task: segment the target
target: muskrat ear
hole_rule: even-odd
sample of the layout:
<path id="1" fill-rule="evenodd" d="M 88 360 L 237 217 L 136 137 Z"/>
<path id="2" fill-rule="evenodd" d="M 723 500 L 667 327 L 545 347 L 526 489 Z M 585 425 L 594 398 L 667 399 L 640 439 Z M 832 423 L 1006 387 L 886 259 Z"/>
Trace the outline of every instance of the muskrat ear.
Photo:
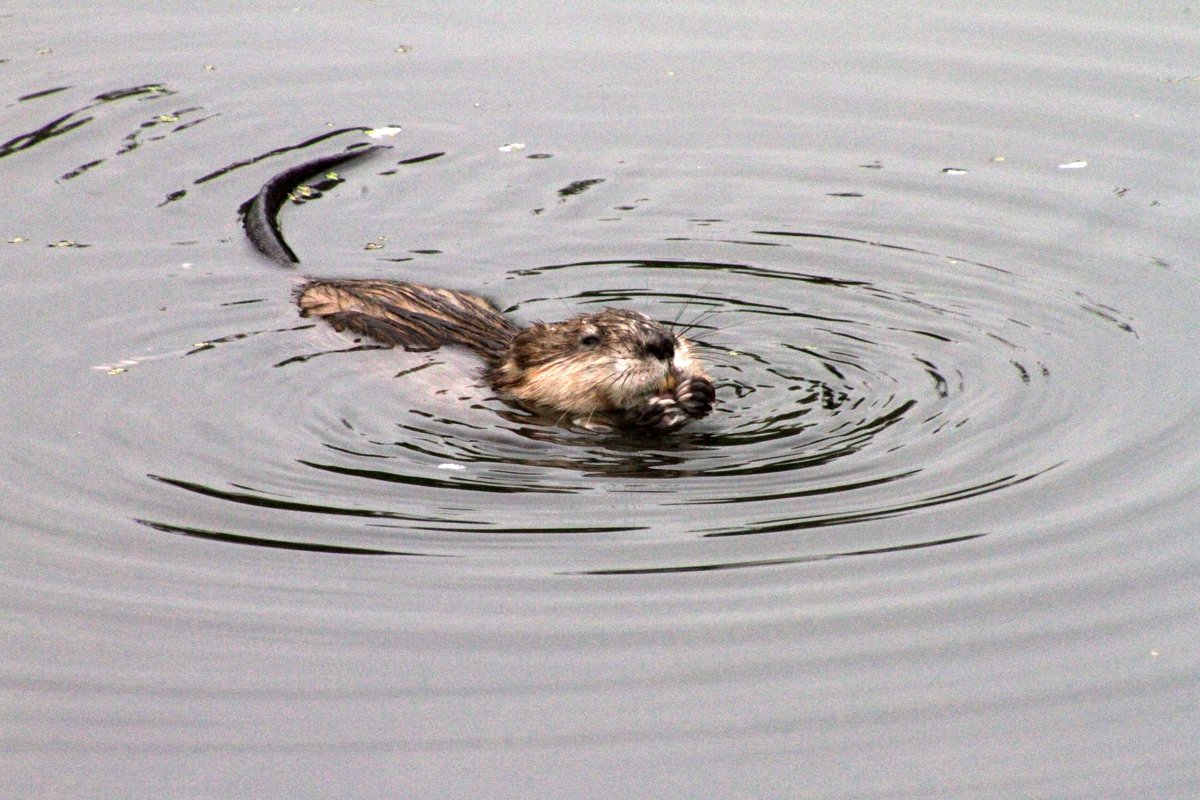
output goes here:
<path id="1" fill-rule="evenodd" d="M 600 338 L 596 333 L 590 332 L 580 336 L 579 343 L 585 347 L 594 347 L 600 343 Z"/>

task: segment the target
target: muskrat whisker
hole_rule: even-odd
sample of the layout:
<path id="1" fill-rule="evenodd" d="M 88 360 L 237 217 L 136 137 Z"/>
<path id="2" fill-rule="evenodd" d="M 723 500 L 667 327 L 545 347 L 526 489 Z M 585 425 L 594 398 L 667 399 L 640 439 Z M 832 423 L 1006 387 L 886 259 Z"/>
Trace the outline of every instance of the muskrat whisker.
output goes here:
<path id="1" fill-rule="evenodd" d="M 611 377 L 606 384 L 602 387 L 607 390 L 613 388 L 619 384 L 623 384 L 629 377 L 630 370 L 628 368 L 616 374 Z"/>
<path id="2" fill-rule="evenodd" d="M 732 313 L 728 309 L 724 309 L 715 307 L 709 307 L 703 311 L 694 319 L 685 325 L 678 328 L 677 333 L 684 334 L 708 322 L 715 317 L 724 314 Z"/>
<path id="3" fill-rule="evenodd" d="M 688 340 L 694 344 L 703 346 L 707 344 L 712 337 L 724 335 L 730 331 L 740 328 L 749 321 L 744 318 L 737 321 L 722 325 L 721 327 L 709 327 L 704 330 L 703 338 L 692 337 Z"/>
<path id="4" fill-rule="evenodd" d="M 693 303 L 699 301 L 712 283 L 714 278 L 709 276 L 701 285 L 698 290 L 698 294 L 690 294 L 685 296 L 685 300 L 675 317 L 668 326 L 673 332 L 683 314 Z"/>

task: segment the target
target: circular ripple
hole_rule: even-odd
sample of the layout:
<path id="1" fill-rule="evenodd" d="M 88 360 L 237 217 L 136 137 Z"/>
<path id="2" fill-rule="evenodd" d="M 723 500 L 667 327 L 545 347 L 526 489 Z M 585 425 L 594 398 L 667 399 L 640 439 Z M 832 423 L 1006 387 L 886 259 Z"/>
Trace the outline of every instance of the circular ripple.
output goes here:
<path id="1" fill-rule="evenodd" d="M 510 273 L 505 292 L 531 298 L 508 309 L 522 319 L 555 319 L 605 304 L 637 308 L 695 338 L 717 382 L 719 403 L 713 416 L 672 436 L 600 435 L 551 426 L 491 397 L 470 359 L 455 353 L 412 354 L 368 348 L 318 327 L 279 327 L 297 351 L 274 362 L 264 404 L 225 421 L 227 446 L 242 438 L 256 448 L 253 475 L 230 475 L 219 481 L 156 474 L 163 484 L 233 504 L 281 513 L 287 523 L 250 533 L 146 519 L 157 530 L 245 543 L 339 552 L 471 556 L 494 555 L 495 534 L 506 535 L 505 559 L 523 557 L 513 539 L 528 538 L 546 569 L 573 572 L 651 572 L 757 566 L 957 542 L 991 533 L 1005 516 L 981 500 L 1045 476 L 1106 424 L 1050 384 L 1105 394 L 1103 382 L 1079 366 L 1079 341 L 1120 349 L 1137 336 L 1118 310 L 1093 304 L 1074 289 L 1000 267 L 891 244 L 800 231 L 760 230 L 747 240 L 721 246 L 754 247 L 754 262 L 615 260 L 553 265 Z M 886 523 L 898 516 L 946 514 L 953 524 L 897 528 Z M 569 551 L 544 546 L 550 535 L 573 537 Z M 562 285 L 594 287 L 564 297 Z M 754 543 L 718 544 L 758 534 Z M 311 522 L 297 531 L 295 514 Z M 260 513 L 248 526 L 263 528 Z"/>

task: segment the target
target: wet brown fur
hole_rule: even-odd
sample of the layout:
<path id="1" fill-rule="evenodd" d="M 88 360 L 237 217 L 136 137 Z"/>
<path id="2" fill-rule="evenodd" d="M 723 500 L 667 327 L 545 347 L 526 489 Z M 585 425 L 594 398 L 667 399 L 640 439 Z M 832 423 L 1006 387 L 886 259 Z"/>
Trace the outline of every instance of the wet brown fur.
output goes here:
<path id="1" fill-rule="evenodd" d="M 358 280 L 314 280 L 303 285 L 296 294 L 302 316 L 324 317 L 337 331 L 349 329 L 382 343 L 415 351 L 432 350 L 444 345 L 459 345 L 471 350 L 490 361 L 506 348 L 519 329 L 484 298 L 461 292 L 396 281 L 362 279 Z"/>
<path id="2" fill-rule="evenodd" d="M 532 409 L 565 416 L 582 425 L 641 425 L 670 430 L 709 413 L 714 395 L 710 379 L 692 354 L 692 344 L 639 312 L 608 308 L 555 323 L 537 323 L 521 329 L 484 298 L 468 293 L 395 280 L 313 280 L 300 287 L 296 297 L 303 316 L 324 318 L 338 330 L 348 330 L 391 346 L 420 351 L 447 345 L 467 348 L 484 359 L 486 380 L 500 395 Z"/>

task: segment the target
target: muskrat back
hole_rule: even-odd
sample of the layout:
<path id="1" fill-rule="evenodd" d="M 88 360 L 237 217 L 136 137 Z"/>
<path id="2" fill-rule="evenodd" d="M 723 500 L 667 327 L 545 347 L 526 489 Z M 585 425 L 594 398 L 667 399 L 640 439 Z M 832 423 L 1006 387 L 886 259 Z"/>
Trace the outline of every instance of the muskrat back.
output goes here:
<path id="1" fill-rule="evenodd" d="M 295 295 L 302 315 L 324 318 L 338 331 L 348 329 L 367 336 L 381 343 L 416 351 L 436 349 L 444 345 L 456 345 L 468 348 L 490 362 L 499 357 L 520 329 L 486 299 L 464 292 L 398 281 L 362 279 L 344 280 L 311 280 L 301 286 Z"/>

